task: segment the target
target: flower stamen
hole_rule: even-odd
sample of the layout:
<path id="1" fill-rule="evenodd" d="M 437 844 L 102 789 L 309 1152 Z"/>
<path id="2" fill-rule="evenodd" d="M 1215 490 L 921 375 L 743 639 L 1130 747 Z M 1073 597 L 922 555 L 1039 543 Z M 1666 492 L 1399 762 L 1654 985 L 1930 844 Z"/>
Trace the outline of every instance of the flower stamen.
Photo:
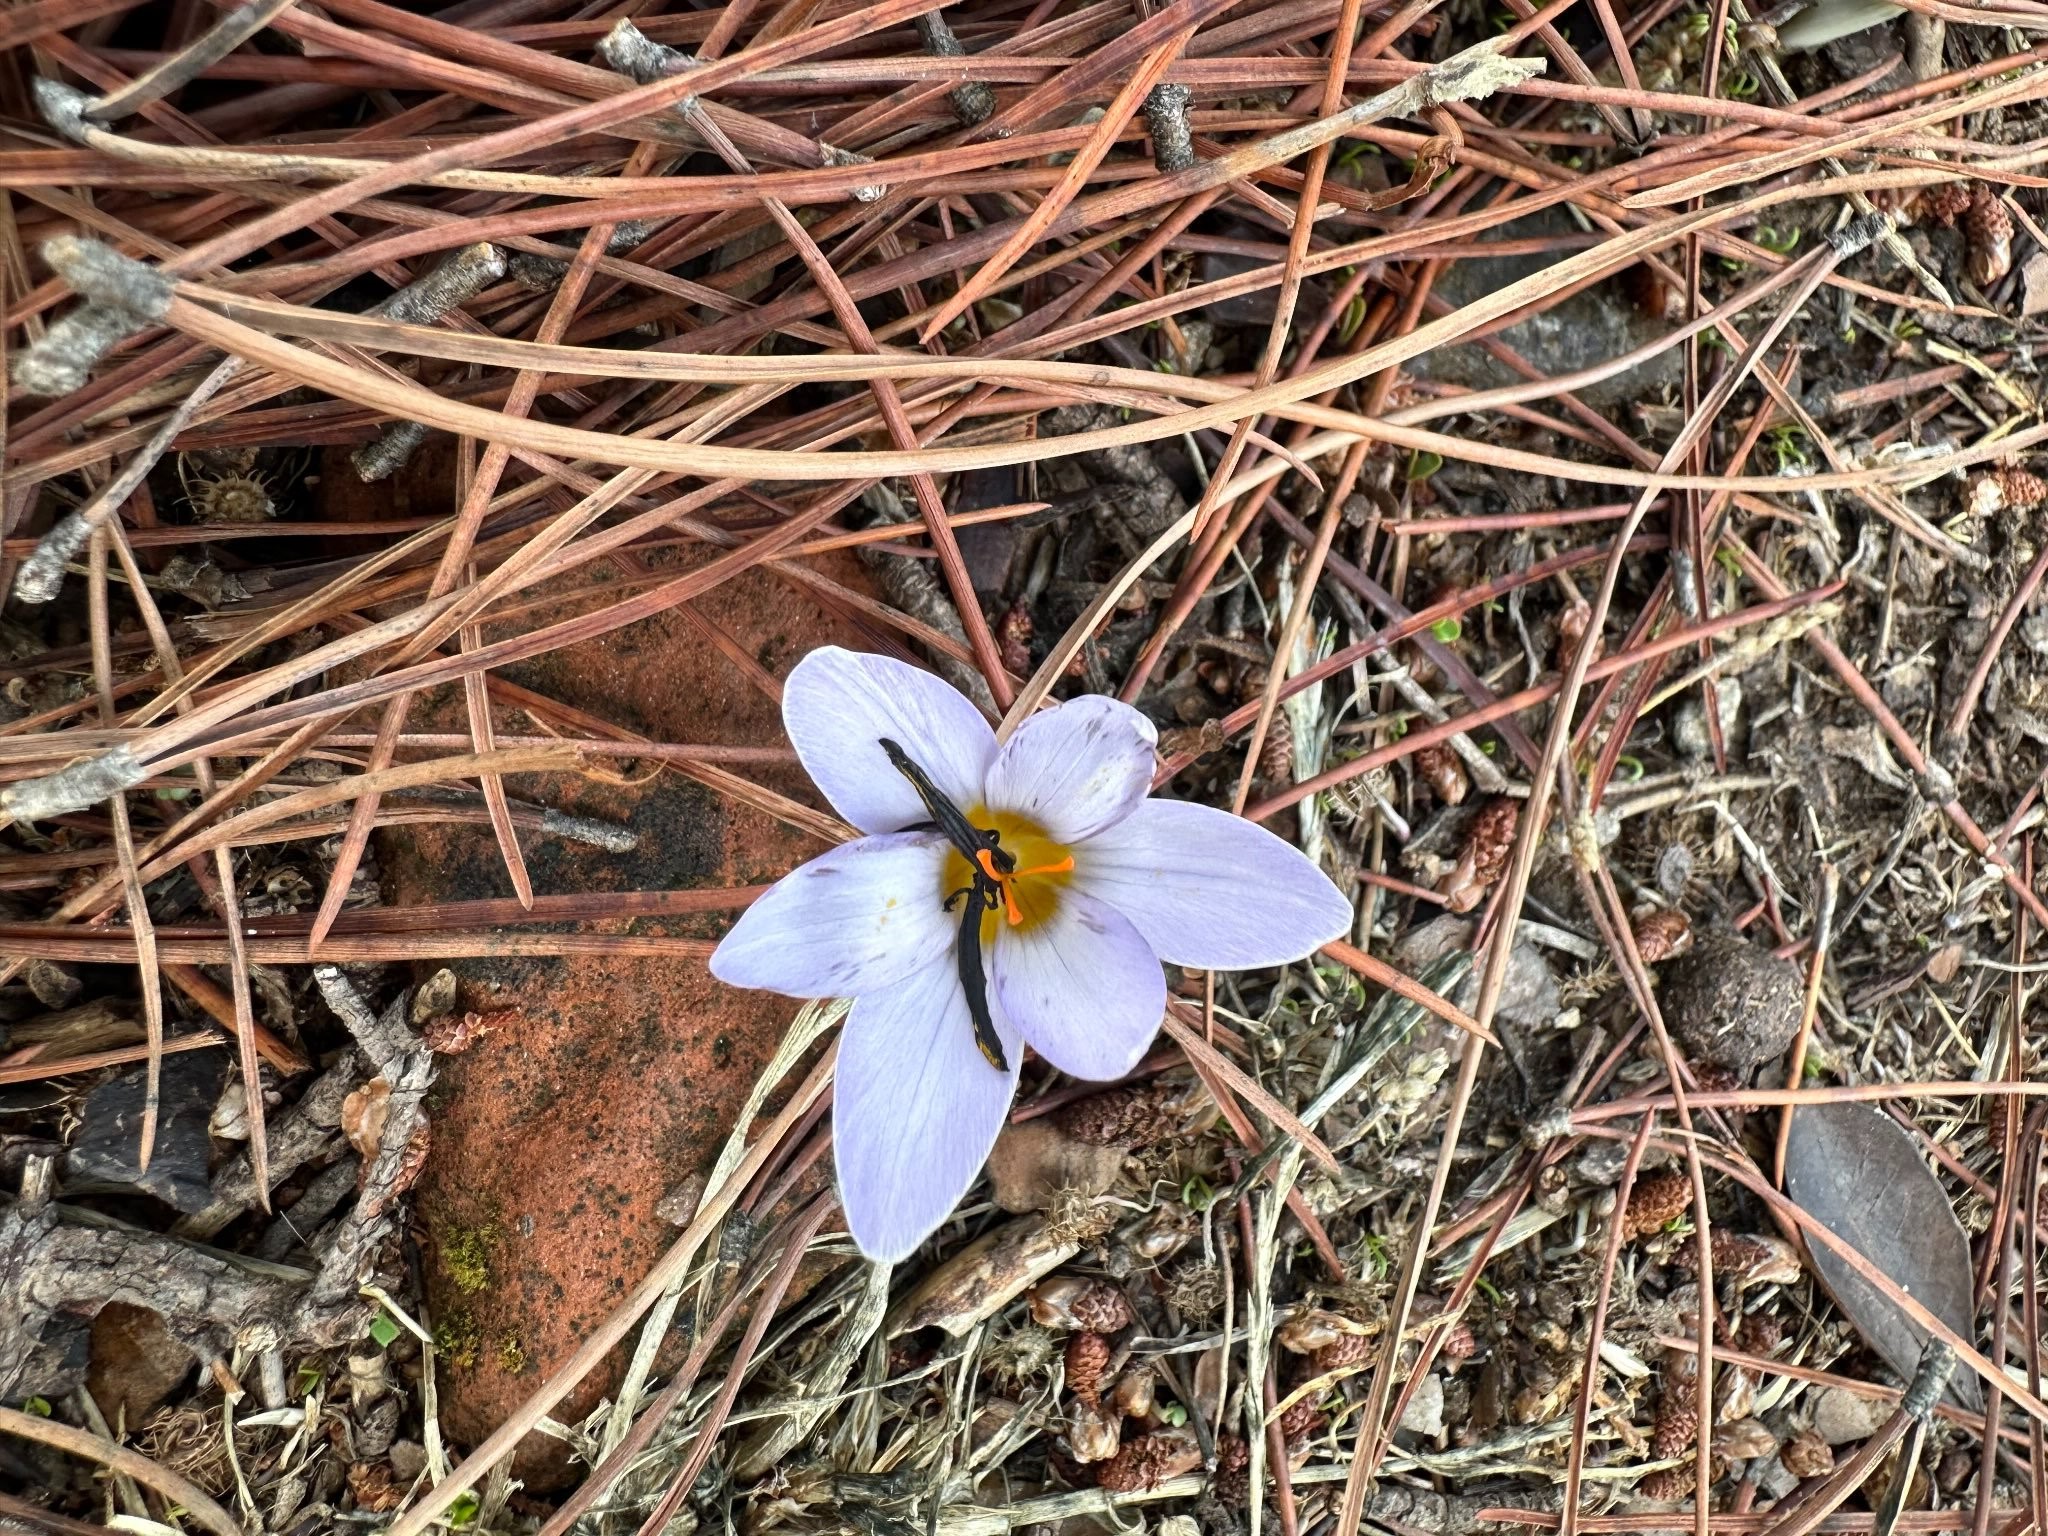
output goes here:
<path id="1" fill-rule="evenodd" d="M 995 865 L 990 849 L 981 849 L 976 856 L 982 872 L 1000 891 L 1004 901 L 1007 920 L 1012 927 L 1023 923 L 1023 913 L 1016 899 L 1012 885 L 1014 880 L 1027 876 L 1070 873 L 1076 865 L 1070 853 L 1057 862 L 1003 872 Z"/>

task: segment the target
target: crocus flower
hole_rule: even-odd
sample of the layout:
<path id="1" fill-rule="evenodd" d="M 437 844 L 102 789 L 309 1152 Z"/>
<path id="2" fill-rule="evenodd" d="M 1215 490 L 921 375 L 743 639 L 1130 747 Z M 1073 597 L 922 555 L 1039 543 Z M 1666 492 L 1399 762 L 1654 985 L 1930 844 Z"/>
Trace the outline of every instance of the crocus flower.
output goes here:
<path id="1" fill-rule="evenodd" d="M 1205 969 L 1265 968 L 1300 958 L 1348 930 L 1349 902 L 1307 857 L 1257 825 L 1210 807 L 1149 798 L 1157 733 L 1141 713 L 1108 697 L 1086 696 L 1034 715 L 1003 746 L 970 700 L 929 673 L 890 659 L 830 647 L 807 654 L 786 680 L 784 723 L 801 762 L 835 809 L 864 835 L 800 866 L 757 900 L 717 947 L 709 967 L 722 982 L 800 997 L 851 997 L 837 1062 L 833 1122 L 841 1201 L 854 1238 L 869 1257 L 891 1263 L 911 1254 L 975 1182 L 1014 1095 L 1024 1045 L 1074 1077 L 1104 1081 L 1128 1074 L 1156 1035 L 1167 1000 L 1161 961 Z"/>

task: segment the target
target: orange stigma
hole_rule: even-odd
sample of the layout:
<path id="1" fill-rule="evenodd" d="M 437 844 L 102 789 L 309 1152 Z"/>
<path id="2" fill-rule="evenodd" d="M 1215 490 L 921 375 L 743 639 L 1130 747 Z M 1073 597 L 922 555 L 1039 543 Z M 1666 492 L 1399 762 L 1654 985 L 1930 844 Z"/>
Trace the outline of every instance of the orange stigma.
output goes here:
<path id="1" fill-rule="evenodd" d="M 1069 873 L 1075 868 L 1071 853 L 1054 863 L 1013 870 L 1006 874 L 996 869 L 990 849 L 984 848 L 977 853 L 977 862 L 983 874 L 996 885 L 1003 895 L 1007 920 L 1011 926 L 1022 925 L 1023 915 L 1014 893 L 1012 882 L 1023 877 L 1039 875 Z"/>

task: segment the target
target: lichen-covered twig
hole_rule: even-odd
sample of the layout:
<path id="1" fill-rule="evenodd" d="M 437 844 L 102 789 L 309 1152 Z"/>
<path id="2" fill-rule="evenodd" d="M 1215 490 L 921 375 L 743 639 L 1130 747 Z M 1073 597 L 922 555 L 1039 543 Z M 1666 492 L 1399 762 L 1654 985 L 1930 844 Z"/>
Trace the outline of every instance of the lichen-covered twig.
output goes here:
<path id="1" fill-rule="evenodd" d="M 949 91 L 949 99 L 956 117 L 964 126 L 973 127 L 993 116 L 997 105 L 995 91 L 985 82 L 969 79 Z M 938 10 L 916 17 L 914 24 L 925 52 L 935 57 L 952 58 L 965 57 L 967 50 Z"/>
<path id="2" fill-rule="evenodd" d="M 1148 125 L 1156 168 L 1164 174 L 1188 170 L 1196 164 L 1189 113 L 1193 94 L 1189 86 L 1163 81 L 1148 94 L 1142 109 Z"/>
<path id="3" fill-rule="evenodd" d="M 432 325 L 507 274 L 506 253 L 486 241 L 461 248 L 429 272 L 390 295 L 369 311 L 371 315 L 405 324 Z M 403 420 L 385 431 L 379 438 L 354 452 L 349 462 L 365 483 L 379 482 L 400 470 L 426 438 L 430 429 L 421 423 Z"/>
<path id="4" fill-rule="evenodd" d="M 82 115 L 101 122 L 117 121 L 193 81 L 271 23 L 298 0 L 252 0 L 223 14 L 207 32 L 118 90 L 112 91 L 85 105 Z"/>
<path id="5" fill-rule="evenodd" d="M 685 74 L 700 66 L 694 55 L 651 40 L 629 20 L 622 20 L 599 42 L 598 55 L 608 67 L 642 85 Z M 696 96 L 686 96 L 675 104 L 672 111 L 692 127 L 713 150 L 723 150 L 729 138 L 711 119 L 706 107 Z M 843 150 L 819 140 L 815 144 L 820 168 L 829 168 L 873 163 L 870 157 Z M 883 184 L 853 188 L 851 194 L 857 201 L 877 201 L 887 189 Z"/>
<path id="6" fill-rule="evenodd" d="M 966 644 L 965 628 L 955 603 L 940 578 L 922 561 L 862 546 L 859 559 L 875 576 L 889 602 L 914 619 Z M 975 668 L 951 655 L 935 652 L 931 658 L 940 675 L 975 701 L 985 712 L 995 713 L 994 701 L 985 680 Z M 878 522 L 914 525 L 916 520 L 886 484 L 877 484 L 862 496 L 862 503 Z"/>
<path id="7" fill-rule="evenodd" d="M 59 320 L 18 356 L 13 371 L 14 383 L 28 394 L 59 397 L 81 388 L 95 366 L 121 341 L 161 320 L 172 294 L 172 283 L 151 268 L 95 241 L 64 235 L 45 243 L 41 253 L 61 278 L 88 302 Z M 67 119 L 74 118 L 85 98 L 68 88 L 41 79 L 36 82 L 38 100 L 62 129 L 53 102 Z"/>

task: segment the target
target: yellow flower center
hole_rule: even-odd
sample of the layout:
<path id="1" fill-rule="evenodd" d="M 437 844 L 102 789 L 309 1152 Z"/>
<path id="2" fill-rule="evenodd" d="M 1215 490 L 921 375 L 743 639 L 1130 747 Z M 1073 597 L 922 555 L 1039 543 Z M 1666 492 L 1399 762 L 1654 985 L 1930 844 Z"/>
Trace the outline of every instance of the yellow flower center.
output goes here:
<path id="1" fill-rule="evenodd" d="M 982 916 L 982 939 L 984 949 L 1005 927 L 1026 931 L 1049 918 L 1057 909 L 1059 892 L 1067 883 L 1075 866 L 1071 849 L 1052 840 L 1034 823 L 1009 813 L 996 813 L 978 805 L 967 809 L 968 819 L 977 827 L 995 830 L 1000 836 L 1000 851 L 1015 863 L 1007 873 L 991 855 L 983 853 L 978 870 L 956 849 L 947 849 L 939 892 L 942 900 L 973 885 L 977 875 L 998 887 L 999 903 Z"/>

